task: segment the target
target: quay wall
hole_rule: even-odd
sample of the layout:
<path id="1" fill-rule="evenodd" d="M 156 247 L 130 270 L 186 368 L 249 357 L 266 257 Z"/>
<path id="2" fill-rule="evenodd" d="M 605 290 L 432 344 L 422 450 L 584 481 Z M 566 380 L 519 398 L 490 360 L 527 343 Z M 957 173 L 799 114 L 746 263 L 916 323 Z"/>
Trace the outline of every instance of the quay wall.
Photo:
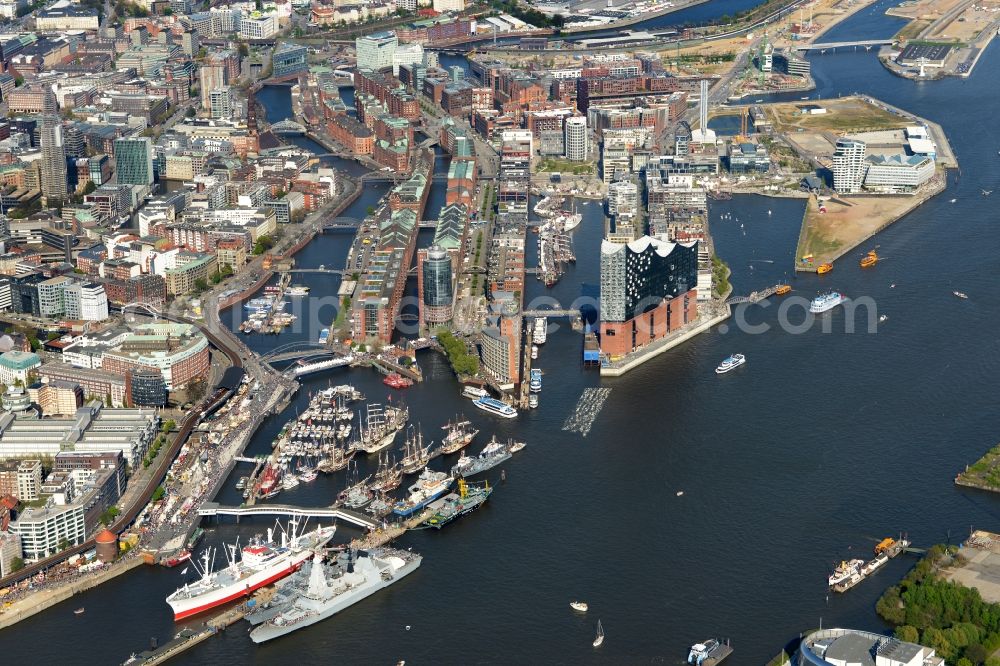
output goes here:
<path id="1" fill-rule="evenodd" d="M 241 291 L 231 295 L 225 299 L 219 301 L 218 305 L 219 311 L 233 306 L 249 298 L 263 287 L 274 275 L 274 271 L 263 271 L 259 279 Z M 325 217 L 336 217 L 344 210 L 360 197 L 363 188 L 352 180 L 353 188 L 352 192 L 336 204 L 330 211 L 320 213 Z M 283 259 L 289 258 L 300 251 L 317 236 L 318 230 L 314 228 L 291 247 L 278 256 Z"/>
<path id="2" fill-rule="evenodd" d="M 602 367 L 600 371 L 600 377 L 619 377 L 636 368 L 655 357 L 704 332 L 731 317 L 731 309 L 727 307 L 725 312 L 703 322 L 667 341 L 650 349 L 637 352 L 626 362 L 619 366 L 613 367 Z"/>
<path id="3" fill-rule="evenodd" d="M 930 187 L 923 192 L 912 196 L 912 199 L 907 206 L 895 213 L 883 223 L 869 232 L 863 237 L 858 238 L 849 245 L 845 246 L 840 252 L 828 259 L 830 263 L 836 261 L 908 214 L 934 196 L 945 190 L 946 186 L 946 177 L 942 176 L 936 180 Z M 795 272 L 816 272 L 816 266 L 800 266 L 796 257 Z M 805 218 L 800 231 L 799 244 L 797 248 L 801 246 L 802 238 L 805 232 Z"/>
<path id="4" fill-rule="evenodd" d="M 54 588 L 33 593 L 24 599 L 18 601 L 8 609 L 0 614 L 0 630 L 11 626 L 78 594 L 114 578 L 136 567 L 144 564 L 143 560 L 136 555 L 114 563 L 107 570 L 88 575 L 78 580 Z"/>

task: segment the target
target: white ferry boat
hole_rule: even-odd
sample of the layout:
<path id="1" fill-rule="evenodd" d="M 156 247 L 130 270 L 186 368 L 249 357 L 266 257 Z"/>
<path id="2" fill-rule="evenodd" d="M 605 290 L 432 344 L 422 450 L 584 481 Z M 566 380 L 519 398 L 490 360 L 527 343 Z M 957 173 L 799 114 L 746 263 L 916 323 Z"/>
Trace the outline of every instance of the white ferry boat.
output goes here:
<path id="1" fill-rule="evenodd" d="M 463 389 L 463 396 L 474 399 L 477 399 L 485 397 L 489 395 L 488 391 L 480 387 L 466 385 Z"/>
<path id="2" fill-rule="evenodd" d="M 821 295 L 812 300 L 810 306 L 810 313 L 817 314 L 825 312 L 833 308 L 842 303 L 844 299 L 842 294 L 838 292 L 830 292 Z"/>
<path id="3" fill-rule="evenodd" d="M 482 410 L 505 418 L 514 418 L 518 415 L 516 409 L 496 399 L 484 396 L 474 401 L 475 406 Z"/>
<path id="4" fill-rule="evenodd" d="M 539 345 L 544 344 L 547 338 L 547 320 L 543 317 L 538 317 L 534 319 L 533 330 L 533 336 L 532 341 L 534 345 Z"/>
<path id="5" fill-rule="evenodd" d="M 741 354 L 735 354 L 728 357 L 722 361 L 715 371 L 718 374 L 723 374 L 732 370 L 742 365 L 746 362 L 745 356 Z"/>
<path id="6" fill-rule="evenodd" d="M 542 382 L 541 371 L 537 369 L 532 369 L 530 375 L 529 384 L 529 388 L 532 393 L 537 393 L 541 391 L 542 387 Z"/>
<path id="7" fill-rule="evenodd" d="M 290 296 L 296 297 L 300 296 L 304 296 L 308 294 L 310 290 L 309 287 L 303 286 L 292 286 L 287 289 L 286 293 Z"/>

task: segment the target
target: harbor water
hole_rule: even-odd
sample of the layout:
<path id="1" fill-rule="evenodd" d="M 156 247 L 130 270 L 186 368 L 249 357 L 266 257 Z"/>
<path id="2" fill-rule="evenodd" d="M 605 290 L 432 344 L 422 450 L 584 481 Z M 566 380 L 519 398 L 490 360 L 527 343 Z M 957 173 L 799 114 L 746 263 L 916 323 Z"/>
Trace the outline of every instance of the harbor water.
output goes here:
<path id="1" fill-rule="evenodd" d="M 430 351 L 417 355 L 428 379 L 391 397 L 405 402 L 426 436 L 439 441 L 445 421 L 462 412 L 482 431 L 470 448 L 477 452 L 491 435 L 527 441 L 527 448 L 484 476 L 498 487 L 485 506 L 442 530 L 412 531 L 397 542 L 424 555 L 423 566 L 408 578 L 324 623 L 255 647 L 240 624 L 175 659 L 178 664 L 243 663 L 367 663 L 679 663 L 692 643 L 711 637 L 732 639 L 734 665 L 764 663 L 801 632 L 823 625 L 883 630 L 873 608 L 880 593 L 912 567 L 915 557 L 905 554 L 844 595 L 828 595 L 825 578 L 840 559 L 867 556 L 879 539 L 905 531 L 918 547 L 963 539 L 970 527 L 998 529 L 1000 498 L 954 487 L 953 475 L 997 442 L 993 352 L 1000 323 L 994 202 L 980 191 L 997 189 L 1000 90 L 994 84 L 1000 57 L 994 44 L 969 78 L 919 84 L 894 77 L 864 50 L 811 56 L 821 97 L 864 91 L 943 125 L 963 170 L 950 176 L 948 189 L 872 240 L 882 260 L 866 272 L 856 266 L 867 245 L 841 260 L 829 276 L 793 275 L 794 251 L 803 209 L 801 200 L 746 196 L 711 204 L 711 224 L 718 254 L 730 264 L 737 295 L 787 281 L 798 297 L 836 288 L 853 300 L 870 299 L 885 321 L 847 333 L 844 308 L 835 309 L 798 335 L 781 330 L 780 321 L 802 322 L 802 307 L 754 306 L 731 320 L 614 381 L 581 367 L 581 336 L 564 325 L 550 333 L 536 363 L 545 373 L 539 408 L 508 422 L 477 411 L 463 398 L 443 358 Z M 0 652 L 13 663 L 113 664 L 177 631 L 163 597 L 186 580 L 179 570 L 142 567 L 0 633 Z M 549 294 L 563 304 L 597 292 L 602 213 L 597 203 L 581 205 L 585 220 L 574 233 L 577 262 L 552 290 L 529 277 L 526 300 Z M 265 454 L 282 423 L 304 409 L 310 393 L 332 383 L 353 383 L 373 401 L 386 402 L 390 391 L 374 371 L 341 369 L 308 378 L 287 413 L 268 420 L 247 451 Z M 275 501 L 306 506 L 328 506 L 345 483 L 341 472 L 281 493 Z M 333 233 L 319 238 L 296 257 L 297 265 L 342 267 L 351 237 Z M 898 29 L 898 21 L 867 10 L 837 27 L 831 38 L 886 36 Z M 210 524 L 206 545 L 262 532 L 271 521 Z M 314 290 L 301 306 L 338 288 L 337 276 L 301 274 L 294 279 Z M 314 332 L 292 332 L 246 339 L 263 352 Z M 719 361 L 736 351 L 747 356 L 746 365 L 721 377 L 712 372 Z M 347 216 L 360 217 L 385 191 L 369 185 Z M 238 505 L 237 468 L 218 501 Z M 599 651 L 590 647 L 599 618 L 607 635 Z M 577 599 L 589 602 L 587 615 L 571 612 L 568 603 Z M 431 462 L 437 470 L 455 464 L 453 456 Z M 341 525 L 338 542 L 359 533 Z M 371 461 L 359 460 L 362 476 L 374 469 Z M 592 389 L 610 389 L 603 404 Z"/>

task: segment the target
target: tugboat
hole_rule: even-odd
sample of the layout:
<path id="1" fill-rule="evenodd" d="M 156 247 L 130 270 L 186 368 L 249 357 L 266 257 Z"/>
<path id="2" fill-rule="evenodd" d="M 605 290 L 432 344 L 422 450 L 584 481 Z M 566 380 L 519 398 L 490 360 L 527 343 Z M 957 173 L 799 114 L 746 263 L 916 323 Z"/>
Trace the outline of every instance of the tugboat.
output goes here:
<path id="1" fill-rule="evenodd" d="M 471 422 L 464 420 L 458 421 L 456 418 L 456 422 L 445 425 L 441 428 L 447 431 L 447 434 L 442 441 L 440 452 L 443 454 L 449 454 L 457 452 L 469 444 L 479 431 L 471 427 Z"/>
<path id="2" fill-rule="evenodd" d="M 414 381 L 395 372 L 392 372 L 384 378 L 383 382 L 384 384 L 396 389 L 403 389 L 412 386 Z"/>
<path id="3" fill-rule="evenodd" d="M 724 374 L 742 365 L 746 362 L 745 356 L 741 354 L 733 354 L 722 361 L 719 366 L 715 369 L 716 374 Z"/>
<path id="4" fill-rule="evenodd" d="M 434 515 L 424 521 L 424 525 L 439 529 L 462 515 L 472 512 L 486 501 L 493 491 L 487 483 L 482 486 L 469 486 L 464 479 L 459 479 L 457 485 L 458 493 L 451 493 L 431 503 L 429 507 L 435 511 Z"/>

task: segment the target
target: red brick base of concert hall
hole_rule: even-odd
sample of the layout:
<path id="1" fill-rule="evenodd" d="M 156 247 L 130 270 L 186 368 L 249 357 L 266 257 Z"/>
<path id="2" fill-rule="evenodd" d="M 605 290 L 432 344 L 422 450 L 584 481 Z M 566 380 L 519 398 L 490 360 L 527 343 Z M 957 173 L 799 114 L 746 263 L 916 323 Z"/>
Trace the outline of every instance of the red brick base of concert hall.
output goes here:
<path id="1" fill-rule="evenodd" d="M 670 300 L 664 300 L 655 308 L 624 322 L 613 322 L 601 321 L 600 326 L 600 349 L 603 354 L 614 357 L 626 354 L 673 333 L 697 318 L 697 305 L 696 290 L 691 290 Z"/>

